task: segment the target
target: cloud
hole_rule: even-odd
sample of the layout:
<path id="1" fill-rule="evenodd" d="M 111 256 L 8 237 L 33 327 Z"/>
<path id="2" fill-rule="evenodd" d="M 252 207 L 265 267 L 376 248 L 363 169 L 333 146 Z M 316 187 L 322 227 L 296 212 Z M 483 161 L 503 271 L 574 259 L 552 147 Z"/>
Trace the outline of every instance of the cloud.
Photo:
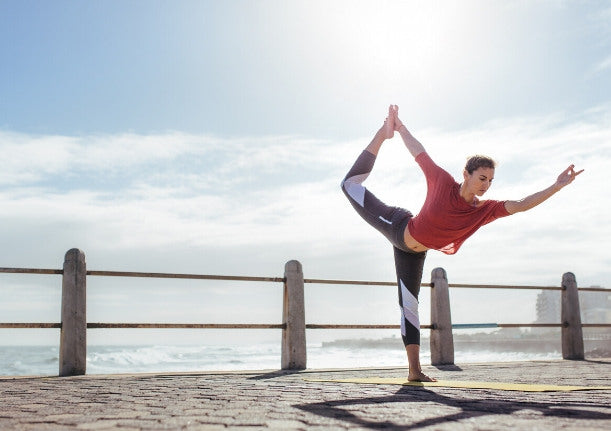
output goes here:
<path id="1" fill-rule="evenodd" d="M 174 133 L 140 136 L 132 134 L 76 137 L 37 137 L 5 132 L 0 137 L 0 151 L 6 154 L 18 153 L 19 157 L 3 159 L 3 216 L 26 220 L 44 219 L 45 224 L 70 220 L 92 225 L 94 231 L 113 233 L 118 242 L 151 246 L 172 242 L 244 244 L 250 242 L 300 242 L 315 238 L 328 238 L 332 226 L 343 225 L 342 218 L 353 218 L 339 188 L 339 180 L 368 140 L 334 142 L 288 136 L 230 139 Z M 588 170 L 577 182 L 591 193 L 602 196 L 605 188 L 595 175 L 611 157 L 611 134 L 608 125 L 609 107 L 602 112 L 568 123 L 559 115 L 537 118 L 498 120 L 473 129 L 450 132 L 429 131 L 415 132 L 436 161 L 459 179 L 465 157 L 473 153 L 488 153 L 500 161 L 495 186 L 489 193 L 496 199 L 518 198 L 550 183 L 572 161 Z M 383 148 L 368 184 L 383 200 L 403 205 L 416 213 L 424 197 L 425 186 L 421 173 L 396 137 Z M 599 215 L 601 205 L 571 187 L 562 193 L 591 215 Z M 555 208 L 562 206 L 565 199 L 558 198 L 544 205 Z M 540 219 L 533 211 L 529 224 L 537 224 Z"/>
<path id="2" fill-rule="evenodd" d="M 606 72 L 607 70 L 611 68 L 611 56 L 608 56 L 593 66 L 591 74 L 595 75 Z"/>

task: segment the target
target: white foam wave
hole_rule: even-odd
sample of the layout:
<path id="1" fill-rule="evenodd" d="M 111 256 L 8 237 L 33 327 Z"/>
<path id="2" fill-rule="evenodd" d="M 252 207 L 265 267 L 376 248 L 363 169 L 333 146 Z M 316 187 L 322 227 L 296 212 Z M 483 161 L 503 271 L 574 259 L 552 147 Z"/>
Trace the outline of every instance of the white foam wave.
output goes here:
<path id="1" fill-rule="evenodd" d="M 281 348 L 279 343 L 253 345 L 183 346 L 89 346 L 87 358 L 87 374 L 100 374 L 162 372 L 216 371 L 241 370 L 276 370 L 280 368 Z M 358 349 L 347 347 L 324 347 L 320 344 L 308 344 L 307 355 L 308 368 L 332 368 L 406 366 L 406 356 L 403 347 L 379 349 Z M 0 375 L 54 375 L 58 374 L 59 356 L 58 347 L 40 346 L 0 346 Z M 456 350 L 455 355 L 455 363 L 494 362 L 504 362 L 534 360 L 561 359 L 561 352 L 540 353 Z M 424 345 L 421 354 L 421 362 L 425 364 L 430 363 L 430 353 Z"/>

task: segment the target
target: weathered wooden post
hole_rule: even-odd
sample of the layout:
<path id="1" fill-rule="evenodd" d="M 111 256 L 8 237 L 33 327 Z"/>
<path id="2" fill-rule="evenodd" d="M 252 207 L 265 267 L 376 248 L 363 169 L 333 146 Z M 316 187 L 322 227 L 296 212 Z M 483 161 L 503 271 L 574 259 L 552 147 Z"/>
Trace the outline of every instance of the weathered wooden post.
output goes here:
<path id="1" fill-rule="evenodd" d="M 567 359 L 580 360 L 584 359 L 584 348 L 580 310 L 578 291 L 575 275 L 570 272 L 563 274 L 562 283 L 561 319 L 562 323 L 562 351 L 563 359 Z"/>
<path id="2" fill-rule="evenodd" d="M 432 326 L 430 340 L 431 361 L 432 365 L 437 365 L 454 364 L 454 351 L 448 281 L 446 271 L 442 268 L 436 268 L 432 271 L 431 280 L 431 324 Z"/>
<path id="3" fill-rule="evenodd" d="M 305 321 L 304 290 L 304 282 L 302 264 L 294 259 L 286 263 L 285 268 L 284 296 L 283 301 L 283 323 L 285 327 L 282 332 L 281 367 L 284 370 L 297 370 L 306 368 L 306 344 Z"/>
<path id="4" fill-rule="evenodd" d="M 82 375 L 86 373 L 86 332 L 87 328 L 86 313 L 86 266 L 85 255 L 80 249 L 71 249 L 66 253 L 63 268 L 62 293 L 61 322 L 59 369 L 59 376 Z"/>

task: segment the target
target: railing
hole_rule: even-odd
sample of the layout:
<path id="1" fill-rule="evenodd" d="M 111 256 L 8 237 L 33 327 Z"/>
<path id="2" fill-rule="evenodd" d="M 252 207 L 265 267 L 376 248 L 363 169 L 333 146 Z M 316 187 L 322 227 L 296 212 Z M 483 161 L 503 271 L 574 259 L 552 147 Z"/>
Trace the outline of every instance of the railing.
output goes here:
<path id="1" fill-rule="evenodd" d="M 399 329 L 400 325 L 384 324 L 305 324 L 304 284 L 395 286 L 394 282 L 316 279 L 304 279 L 301 263 L 293 260 L 286 263 L 284 277 L 258 277 L 106 271 L 87 271 L 84 253 L 78 249 L 72 249 L 66 252 L 63 269 L 0 268 L 0 273 L 37 274 L 62 275 L 62 292 L 61 323 L 0 323 L 0 328 L 56 328 L 61 330 L 60 337 L 59 376 L 86 374 L 86 329 L 107 328 L 238 329 L 282 329 L 281 369 L 306 369 L 306 329 Z M 102 323 L 86 322 L 86 276 L 157 278 L 265 282 L 283 283 L 283 322 L 279 324 L 155 323 Z M 422 329 L 431 329 L 430 343 L 431 363 L 437 365 L 454 363 L 454 345 L 452 329 L 479 328 L 561 327 L 563 359 L 584 359 L 583 327 L 611 327 L 611 324 L 581 324 L 578 291 L 611 292 L 608 288 L 578 288 L 574 274 L 564 273 L 560 287 L 550 286 L 529 286 L 449 284 L 444 268 L 437 268 L 432 271 L 431 283 L 421 283 L 431 288 L 431 325 L 421 325 Z M 543 324 L 502 324 L 494 323 L 472 324 L 452 324 L 449 294 L 449 287 L 455 288 L 558 290 L 562 291 L 561 323 Z"/>

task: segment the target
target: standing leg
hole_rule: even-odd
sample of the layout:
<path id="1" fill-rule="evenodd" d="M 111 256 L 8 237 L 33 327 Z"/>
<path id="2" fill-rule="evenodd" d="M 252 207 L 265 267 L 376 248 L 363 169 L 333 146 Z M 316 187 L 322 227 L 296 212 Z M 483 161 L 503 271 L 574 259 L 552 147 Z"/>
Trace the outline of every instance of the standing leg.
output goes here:
<path id="1" fill-rule="evenodd" d="M 408 359 L 409 368 L 408 381 L 436 381 L 422 373 L 420 361 L 420 325 L 418 309 L 418 297 L 421 283 L 423 268 L 426 256 L 426 252 L 417 253 L 405 251 L 394 247 L 394 253 L 398 287 L 399 303 L 401 310 L 401 332 Z"/>

